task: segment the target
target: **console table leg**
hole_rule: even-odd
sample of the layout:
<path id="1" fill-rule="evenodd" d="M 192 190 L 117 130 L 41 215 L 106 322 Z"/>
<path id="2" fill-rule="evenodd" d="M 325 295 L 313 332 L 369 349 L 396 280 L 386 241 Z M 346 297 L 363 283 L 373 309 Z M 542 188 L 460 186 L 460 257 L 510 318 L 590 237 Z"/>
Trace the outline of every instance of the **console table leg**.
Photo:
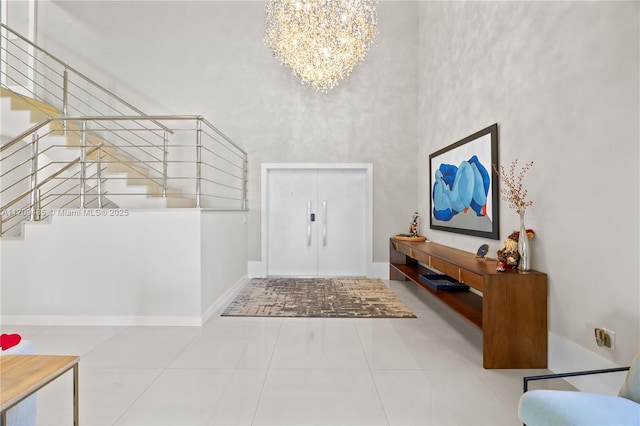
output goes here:
<path id="1" fill-rule="evenodd" d="M 79 379 L 78 381 L 79 375 L 79 369 L 77 363 L 73 368 L 73 407 L 74 411 L 73 416 L 74 420 L 73 421 L 74 426 L 79 426 Z"/>

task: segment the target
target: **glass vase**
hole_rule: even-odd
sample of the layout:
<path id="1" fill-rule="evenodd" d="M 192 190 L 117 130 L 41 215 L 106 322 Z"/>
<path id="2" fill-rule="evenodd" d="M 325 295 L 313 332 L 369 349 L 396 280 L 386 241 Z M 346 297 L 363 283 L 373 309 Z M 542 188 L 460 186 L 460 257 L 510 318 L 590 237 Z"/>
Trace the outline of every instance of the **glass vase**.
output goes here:
<path id="1" fill-rule="evenodd" d="M 526 213 L 523 211 L 519 213 L 520 219 L 520 228 L 518 242 L 518 251 L 520 256 L 518 265 L 518 269 L 522 271 L 528 271 L 531 269 L 530 264 L 530 252 L 529 239 L 527 235 L 524 218 Z"/>

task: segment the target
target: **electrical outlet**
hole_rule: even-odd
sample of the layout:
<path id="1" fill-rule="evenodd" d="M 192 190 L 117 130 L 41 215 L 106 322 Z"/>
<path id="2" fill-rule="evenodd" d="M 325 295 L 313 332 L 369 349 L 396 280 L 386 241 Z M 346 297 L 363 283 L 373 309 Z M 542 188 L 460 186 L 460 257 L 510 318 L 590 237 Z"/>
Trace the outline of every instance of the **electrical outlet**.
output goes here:
<path id="1" fill-rule="evenodd" d="M 597 345 L 601 347 L 606 347 L 614 351 L 615 345 L 615 332 L 612 331 L 605 328 L 595 328 L 595 336 Z"/>
<path id="2" fill-rule="evenodd" d="M 605 334 L 609 335 L 610 339 L 610 349 L 613 350 L 615 349 L 615 332 L 607 329 L 603 329 L 605 333 Z"/>

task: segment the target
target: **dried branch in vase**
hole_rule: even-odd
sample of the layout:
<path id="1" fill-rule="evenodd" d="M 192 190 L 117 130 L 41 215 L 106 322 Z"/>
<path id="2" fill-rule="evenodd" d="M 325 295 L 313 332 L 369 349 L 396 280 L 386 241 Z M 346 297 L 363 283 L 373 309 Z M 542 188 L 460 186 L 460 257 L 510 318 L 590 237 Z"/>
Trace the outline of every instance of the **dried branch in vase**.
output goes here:
<path id="1" fill-rule="evenodd" d="M 516 211 L 516 213 L 521 214 L 525 212 L 527 208 L 534 203 L 530 200 L 526 200 L 527 195 L 527 191 L 523 186 L 523 180 L 526 173 L 533 165 L 533 161 L 524 164 L 519 172 L 516 175 L 516 171 L 518 166 L 518 160 L 516 159 L 511 164 L 507 173 L 504 166 L 500 166 L 500 171 L 494 163 L 493 167 L 496 173 L 505 186 L 501 188 L 502 200 L 508 202 L 510 208 Z"/>

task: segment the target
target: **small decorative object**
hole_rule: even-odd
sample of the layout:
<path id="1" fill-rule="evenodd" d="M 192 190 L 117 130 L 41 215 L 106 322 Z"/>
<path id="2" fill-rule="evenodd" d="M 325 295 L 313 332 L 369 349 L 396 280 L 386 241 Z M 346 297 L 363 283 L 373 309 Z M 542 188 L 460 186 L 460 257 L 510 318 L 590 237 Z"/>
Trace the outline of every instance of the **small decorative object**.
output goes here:
<path id="1" fill-rule="evenodd" d="M 518 247 L 518 232 L 514 231 L 505 241 L 497 253 L 498 260 L 497 269 L 499 271 L 504 271 L 507 269 L 513 269 L 517 268 L 520 257 Z"/>
<path id="2" fill-rule="evenodd" d="M 18 334 L 1 334 L 0 337 L 0 347 L 2 351 L 8 350 L 9 349 L 14 346 L 18 345 L 22 339 L 20 335 Z"/>
<path id="3" fill-rule="evenodd" d="M 519 269 L 519 262 L 521 259 L 519 248 L 519 242 L 521 231 L 513 231 L 498 251 L 497 254 L 498 258 L 497 271 L 504 271 L 507 269 Z M 535 232 L 531 229 L 526 229 L 525 234 L 528 239 L 533 238 Z"/>
<path id="4" fill-rule="evenodd" d="M 419 229 L 420 217 L 418 213 L 419 212 L 415 212 L 411 223 L 410 226 L 410 231 L 409 235 L 414 238 L 419 236 Z"/>
<path id="5" fill-rule="evenodd" d="M 411 221 L 409 229 L 409 233 L 405 234 L 397 234 L 393 237 L 397 240 L 403 241 L 420 242 L 426 241 L 426 237 L 421 235 L 420 234 L 420 217 L 418 212 L 415 212 Z"/>
<path id="6" fill-rule="evenodd" d="M 479 247 L 477 252 L 476 255 L 477 258 L 483 258 L 486 260 L 489 249 L 489 245 L 488 244 L 484 244 Z"/>
<path id="7" fill-rule="evenodd" d="M 519 260 L 518 269 L 525 271 L 530 270 L 530 255 L 529 242 L 527 236 L 527 231 L 525 225 L 525 213 L 527 208 L 534 203 L 530 200 L 526 200 L 527 192 L 522 183 L 525 173 L 534 165 L 533 161 L 527 163 L 523 165 L 516 177 L 516 170 L 518 166 L 518 161 L 517 159 L 512 162 L 508 174 L 502 165 L 499 171 L 495 163 L 493 168 L 505 185 L 501 190 L 503 200 L 508 202 L 510 208 L 516 211 L 520 218 L 520 230 L 518 234 L 518 246 Z"/>

